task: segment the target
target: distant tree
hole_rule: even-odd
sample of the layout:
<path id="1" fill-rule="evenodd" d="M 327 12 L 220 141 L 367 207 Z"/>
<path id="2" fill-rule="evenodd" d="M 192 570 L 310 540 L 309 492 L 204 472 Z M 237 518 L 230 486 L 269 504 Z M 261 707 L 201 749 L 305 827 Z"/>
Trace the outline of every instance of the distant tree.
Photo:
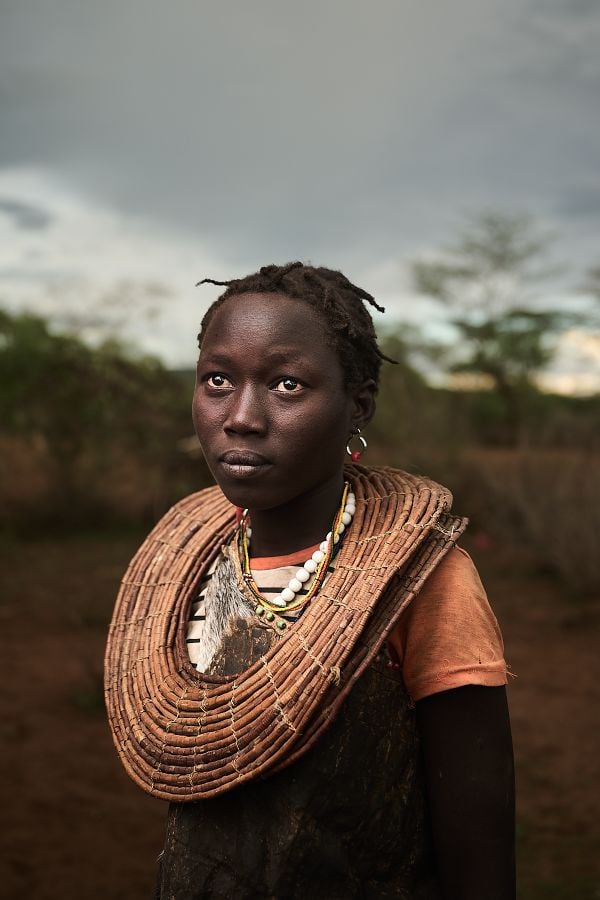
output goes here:
<path id="1" fill-rule="evenodd" d="M 385 354 L 396 361 L 396 365 L 383 364 L 377 402 L 377 414 L 370 424 L 368 433 L 370 458 L 375 462 L 430 471 L 433 457 L 437 458 L 441 447 L 445 456 L 450 453 L 460 430 L 455 421 L 448 423 L 449 405 L 444 403 L 444 397 L 429 384 L 422 373 L 430 364 L 435 349 L 419 329 L 408 323 L 404 323 L 395 330 L 382 334 L 380 343 Z"/>
<path id="2" fill-rule="evenodd" d="M 559 335 L 571 320 L 564 312 L 548 308 L 540 309 L 538 301 L 543 287 L 560 271 L 548 259 L 550 236 L 543 233 L 530 216 L 487 211 L 475 215 L 467 220 L 457 239 L 435 260 L 414 262 L 412 266 L 413 280 L 417 290 L 445 305 L 453 314 L 451 320 L 457 332 L 458 344 L 448 349 L 448 364 L 451 371 L 484 375 L 504 401 L 508 426 L 513 433 L 518 430 L 521 411 L 519 398 L 534 388 L 534 376 L 551 361 Z"/>

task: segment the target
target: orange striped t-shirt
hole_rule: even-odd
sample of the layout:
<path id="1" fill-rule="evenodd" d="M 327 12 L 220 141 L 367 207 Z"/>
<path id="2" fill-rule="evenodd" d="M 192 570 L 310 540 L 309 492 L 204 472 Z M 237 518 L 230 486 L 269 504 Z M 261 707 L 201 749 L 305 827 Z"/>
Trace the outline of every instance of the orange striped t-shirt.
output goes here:
<path id="1" fill-rule="evenodd" d="M 469 555 L 458 546 L 448 552 L 428 578 L 418 594 L 411 602 L 388 639 L 390 656 L 399 663 L 407 690 L 414 701 L 442 691 L 470 684 L 493 686 L 505 685 L 508 680 L 501 633 L 476 569 Z M 285 556 L 251 558 L 251 569 L 260 590 L 268 596 L 279 592 L 316 548 L 312 546 Z M 199 650 L 206 615 L 205 602 L 206 586 L 215 564 L 200 584 L 199 596 L 192 606 L 187 636 L 188 651 L 192 662 L 201 670 L 206 660 Z"/>
<path id="2" fill-rule="evenodd" d="M 454 547 L 444 557 L 407 608 L 388 640 L 392 657 L 400 663 L 403 679 L 411 698 L 415 701 L 435 693 L 469 684 L 499 686 L 507 683 L 507 670 L 501 633 L 477 571 L 468 553 L 459 547 Z M 252 558 L 251 567 L 257 581 L 283 586 L 315 548 L 307 548 L 284 557 Z"/>

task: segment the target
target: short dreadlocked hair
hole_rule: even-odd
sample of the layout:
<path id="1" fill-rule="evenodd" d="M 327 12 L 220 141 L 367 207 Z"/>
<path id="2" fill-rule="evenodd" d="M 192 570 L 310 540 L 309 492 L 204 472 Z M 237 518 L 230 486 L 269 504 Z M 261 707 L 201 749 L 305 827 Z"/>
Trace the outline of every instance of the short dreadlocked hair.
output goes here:
<path id="1" fill-rule="evenodd" d="M 202 279 L 197 285 L 207 283 L 226 287 L 225 291 L 208 309 L 201 323 L 197 341 L 200 348 L 209 323 L 217 310 L 228 298 L 247 293 L 276 293 L 307 302 L 321 314 L 332 346 L 338 355 L 342 366 L 346 387 L 356 387 L 371 378 L 378 386 L 382 359 L 395 363 L 379 349 L 371 315 L 365 306 L 365 302 L 381 312 L 385 311 L 370 294 L 350 282 L 341 272 L 322 267 L 314 267 L 295 261 L 282 266 L 272 265 L 264 266 L 257 272 L 240 279 L 219 281 L 209 278 Z"/>

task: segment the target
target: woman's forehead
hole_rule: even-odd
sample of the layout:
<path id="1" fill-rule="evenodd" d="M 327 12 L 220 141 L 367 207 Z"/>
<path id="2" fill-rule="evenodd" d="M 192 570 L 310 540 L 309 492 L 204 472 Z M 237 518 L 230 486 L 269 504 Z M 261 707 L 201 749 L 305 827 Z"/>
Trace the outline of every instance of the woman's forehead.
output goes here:
<path id="1" fill-rule="evenodd" d="M 282 294 L 268 293 L 245 293 L 228 297 L 215 311 L 206 329 L 202 344 L 202 351 L 215 344 L 228 344 L 232 341 L 241 341 L 249 347 L 257 344 L 264 348 L 269 347 L 303 348 L 310 345 L 330 355 L 334 352 L 329 345 L 326 324 L 322 316 L 312 305 L 301 299 L 292 298 Z"/>

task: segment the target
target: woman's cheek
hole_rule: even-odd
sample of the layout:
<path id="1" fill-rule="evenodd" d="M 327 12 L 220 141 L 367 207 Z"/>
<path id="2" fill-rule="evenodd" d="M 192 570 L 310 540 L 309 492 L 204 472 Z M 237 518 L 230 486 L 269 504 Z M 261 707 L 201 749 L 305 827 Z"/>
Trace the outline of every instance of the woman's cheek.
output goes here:
<path id="1" fill-rule="evenodd" d="M 192 418 L 196 433 L 201 443 L 204 443 L 207 439 L 209 428 L 209 413 L 199 397 L 195 397 L 192 406 Z"/>

